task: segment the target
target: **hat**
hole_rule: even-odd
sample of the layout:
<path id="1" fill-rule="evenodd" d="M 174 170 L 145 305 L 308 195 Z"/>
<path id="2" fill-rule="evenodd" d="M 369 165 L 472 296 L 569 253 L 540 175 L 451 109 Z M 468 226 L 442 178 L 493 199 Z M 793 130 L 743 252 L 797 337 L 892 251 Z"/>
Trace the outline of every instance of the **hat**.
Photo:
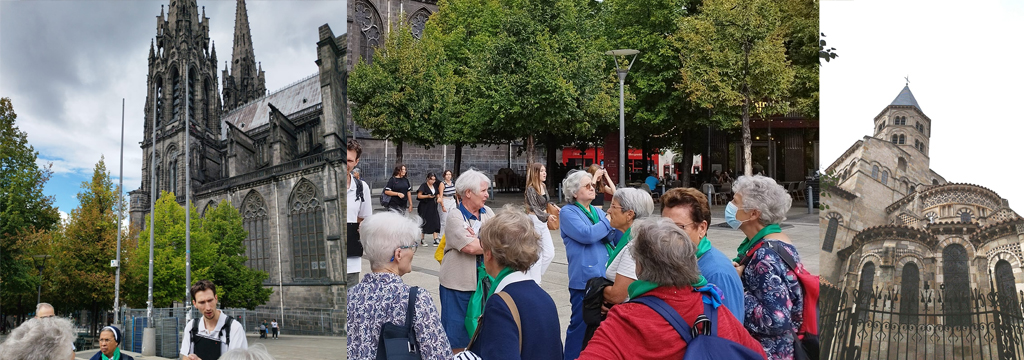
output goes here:
<path id="1" fill-rule="evenodd" d="M 122 340 L 122 336 L 121 331 L 117 327 L 110 325 L 112 326 L 107 326 L 101 329 L 100 334 L 104 331 L 110 330 L 113 333 L 114 337 L 114 341 L 120 344 Z"/>

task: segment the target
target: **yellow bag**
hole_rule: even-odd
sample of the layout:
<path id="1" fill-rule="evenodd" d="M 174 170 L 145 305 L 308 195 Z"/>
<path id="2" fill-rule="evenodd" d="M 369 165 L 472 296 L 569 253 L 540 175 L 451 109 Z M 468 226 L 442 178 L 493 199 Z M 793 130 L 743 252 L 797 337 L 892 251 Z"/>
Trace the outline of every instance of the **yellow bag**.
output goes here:
<path id="1" fill-rule="evenodd" d="M 439 263 L 439 265 L 442 261 L 445 253 L 445 246 L 446 242 L 445 240 L 446 236 L 442 235 L 440 242 L 437 246 L 436 251 L 435 249 L 434 257 Z"/>

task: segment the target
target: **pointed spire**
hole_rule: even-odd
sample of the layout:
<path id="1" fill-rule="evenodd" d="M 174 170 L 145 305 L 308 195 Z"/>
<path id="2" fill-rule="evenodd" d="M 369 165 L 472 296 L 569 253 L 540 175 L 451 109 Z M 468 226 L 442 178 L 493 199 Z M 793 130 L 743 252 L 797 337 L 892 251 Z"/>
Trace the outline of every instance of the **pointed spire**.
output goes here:
<path id="1" fill-rule="evenodd" d="M 255 98 L 265 91 L 265 84 L 257 69 L 245 0 L 236 0 L 236 17 L 232 58 L 230 68 L 230 77 L 234 80 L 230 83 L 225 78 L 225 83 L 234 84 L 235 88 L 230 91 L 233 95 L 229 101 L 224 104 L 225 109 L 232 109 L 243 104 L 243 99 Z M 228 93 L 229 89 L 225 88 L 224 93 Z"/>
<path id="2" fill-rule="evenodd" d="M 155 53 L 154 42 L 152 38 L 151 39 L 151 45 L 149 53 L 149 58 L 151 59 L 155 58 Z"/>
<path id="3" fill-rule="evenodd" d="M 215 67 L 216 60 L 217 60 L 215 48 L 215 41 L 213 40 L 211 40 L 211 52 L 210 50 L 211 56 L 211 61 L 214 65 Z"/>
<path id="4" fill-rule="evenodd" d="M 905 86 L 897 97 L 893 101 L 890 105 L 915 106 L 919 111 L 923 112 L 917 101 L 909 88 L 909 85 L 905 85 Z"/>

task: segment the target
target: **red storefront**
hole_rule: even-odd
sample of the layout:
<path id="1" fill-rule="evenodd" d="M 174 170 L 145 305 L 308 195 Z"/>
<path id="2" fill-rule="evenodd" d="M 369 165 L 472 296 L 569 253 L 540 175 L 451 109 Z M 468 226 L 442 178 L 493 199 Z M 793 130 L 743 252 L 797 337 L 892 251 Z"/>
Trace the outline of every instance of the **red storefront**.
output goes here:
<path id="1" fill-rule="evenodd" d="M 566 147 L 562 149 L 562 164 L 571 167 L 585 167 L 595 163 L 601 164 L 605 159 L 604 148 L 588 148 L 584 154 L 580 149 Z M 629 161 L 625 164 L 629 173 L 643 173 L 645 168 L 642 156 L 642 150 L 638 149 L 627 149 L 627 157 Z M 658 164 L 659 158 L 659 150 L 653 148 L 651 161 L 654 165 Z M 604 165 L 608 167 L 609 163 Z M 617 152 L 618 148 L 613 151 Z"/>

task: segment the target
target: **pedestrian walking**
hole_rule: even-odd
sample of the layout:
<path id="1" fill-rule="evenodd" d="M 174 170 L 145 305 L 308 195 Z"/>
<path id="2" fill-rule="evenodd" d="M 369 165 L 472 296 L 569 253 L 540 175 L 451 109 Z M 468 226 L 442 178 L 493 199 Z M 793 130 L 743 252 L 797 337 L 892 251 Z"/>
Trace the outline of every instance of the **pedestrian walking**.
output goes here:
<path id="1" fill-rule="evenodd" d="M 428 173 L 425 182 L 421 185 L 417 191 L 418 207 L 418 214 L 422 220 L 420 245 L 425 245 L 423 237 L 427 234 L 432 234 L 433 238 L 433 245 L 436 247 L 439 243 L 440 221 L 438 211 L 438 205 L 437 200 L 440 196 L 440 191 L 436 177 L 434 173 Z"/>
<path id="2" fill-rule="evenodd" d="M 557 211 L 558 207 L 552 204 L 545 184 L 547 173 L 545 166 L 539 163 L 534 163 L 530 166 L 527 176 L 527 186 L 525 194 L 528 213 L 535 230 L 540 235 L 539 246 L 539 260 L 529 269 L 528 274 L 534 279 L 537 284 L 541 284 L 542 277 L 554 258 L 554 247 L 548 223 L 553 222 L 557 224 L 557 214 L 548 213 L 549 206 Z"/>
<path id="3" fill-rule="evenodd" d="M 271 323 L 272 333 L 274 339 L 278 339 L 279 331 L 279 325 L 275 318 L 273 319 Z"/>
<path id="4" fill-rule="evenodd" d="M 407 177 L 407 170 L 404 165 L 399 164 L 394 167 L 393 175 L 388 181 L 384 190 L 384 194 L 391 197 L 386 204 L 382 204 L 386 209 L 399 212 L 404 214 L 412 211 L 411 185 Z"/>

